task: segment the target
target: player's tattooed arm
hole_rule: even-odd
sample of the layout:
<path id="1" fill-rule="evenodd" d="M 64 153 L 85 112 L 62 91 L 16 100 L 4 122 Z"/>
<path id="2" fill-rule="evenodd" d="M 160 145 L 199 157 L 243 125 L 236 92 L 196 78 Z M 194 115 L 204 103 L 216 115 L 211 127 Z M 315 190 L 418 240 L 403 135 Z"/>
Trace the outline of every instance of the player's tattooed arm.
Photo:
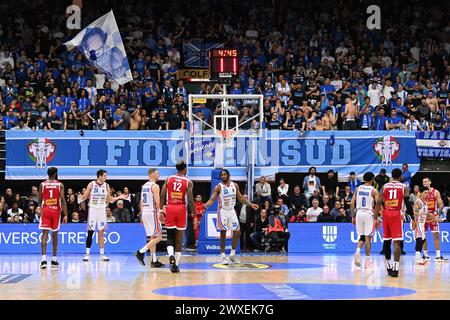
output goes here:
<path id="1" fill-rule="evenodd" d="M 162 210 L 164 205 L 165 205 L 166 196 L 167 188 L 167 180 L 166 180 L 161 190 L 160 201 L 160 210 Z"/>
<path id="2" fill-rule="evenodd" d="M 60 193 L 60 198 L 61 206 L 63 214 L 63 224 L 66 224 L 68 219 L 67 205 L 65 195 L 65 191 L 64 186 L 61 182 Z"/>
<path id="3" fill-rule="evenodd" d="M 204 204 L 204 208 L 206 209 L 212 205 L 216 199 L 219 194 L 221 189 L 220 184 L 218 184 L 214 189 L 210 199 Z"/>
<path id="4" fill-rule="evenodd" d="M 196 205 L 195 207 L 195 202 L 193 194 L 193 183 L 194 182 L 190 181 L 188 183 L 187 195 L 188 199 L 188 203 L 191 214 L 195 215 L 194 216 L 194 225 L 195 227 L 198 223 Z"/>
<path id="5" fill-rule="evenodd" d="M 358 189 L 359 188 L 356 188 L 353 194 L 350 204 L 350 211 L 352 215 L 352 218 L 355 218 L 356 216 L 356 196 Z"/>
<path id="6" fill-rule="evenodd" d="M 404 198 L 409 198 L 410 194 L 410 190 L 409 187 L 405 186 L 404 191 Z"/>
<path id="7" fill-rule="evenodd" d="M 435 193 L 437 205 L 437 212 L 439 215 L 442 211 L 444 206 L 443 200 L 439 191 L 437 190 L 435 190 Z"/>
<path id="8" fill-rule="evenodd" d="M 159 185 L 155 183 L 152 187 L 153 198 L 154 200 L 155 208 L 160 208 L 160 189 Z M 141 195 L 141 199 L 140 203 L 141 209 L 141 214 L 142 212 L 142 192 Z"/>
<path id="9" fill-rule="evenodd" d="M 235 183 L 236 191 L 237 200 L 241 202 L 241 203 L 251 207 L 256 210 L 259 208 L 259 205 L 255 204 L 253 204 L 249 201 L 244 198 L 240 192 L 239 187 L 237 183 Z"/>
<path id="10" fill-rule="evenodd" d="M 42 194 L 43 193 L 42 182 L 39 186 L 38 199 L 38 206 L 42 206 L 43 197 Z"/>
<path id="11" fill-rule="evenodd" d="M 90 182 L 87 187 L 84 193 L 85 194 L 78 193 L 78 203 L 81 203 L 88 199 L 90 195 L 92 188 L 92 182 Z"/>
<path id="12" fill-rule="evenodd" d="M 383 203 L 383 187 L 382 192 L 379 193 L 377 198 L 376 199 L 376 203 L 374 213 L 374 219 L 377 223 L 378 221 L 379 214 Z"/>

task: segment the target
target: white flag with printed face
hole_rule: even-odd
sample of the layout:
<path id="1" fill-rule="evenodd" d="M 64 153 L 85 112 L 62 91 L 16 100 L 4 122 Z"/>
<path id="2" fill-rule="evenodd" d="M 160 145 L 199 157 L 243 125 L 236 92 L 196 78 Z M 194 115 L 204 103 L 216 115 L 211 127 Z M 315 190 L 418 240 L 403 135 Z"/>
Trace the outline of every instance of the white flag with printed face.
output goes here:
<path id="1" fill-rule="evenodd" d="M 113 80 L 122 85 L 132 80 L 132 74 L 123 43 L 113 12 L 111 10 L 109 13 L 99 18 L 84 29 L 74 38 L 65 44 L 69 51 L 76 47 L 83 53 L 91 65 L 95 66 L 98 70 L 106 75 L 108 79 Z"/>

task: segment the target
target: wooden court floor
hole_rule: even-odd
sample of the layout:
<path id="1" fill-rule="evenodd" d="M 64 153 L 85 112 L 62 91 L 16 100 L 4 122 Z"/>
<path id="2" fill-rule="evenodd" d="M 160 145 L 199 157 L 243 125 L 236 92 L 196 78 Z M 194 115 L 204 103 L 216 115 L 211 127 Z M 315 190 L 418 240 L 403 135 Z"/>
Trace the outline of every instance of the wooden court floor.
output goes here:
<path id="1" fill-rule="evenodd" d="M 14 255 L 0 255 L 0 300 L 56 300 L 61 299 L 76 300 L 181 299 L 255 299 L 259 300 L 294 299 L 378 299 L 386 300 L 411 299 L 450 299 L 450 275 L 448 263 L 436 263 L 432 260 L 427 266 L 415 266 L 413 255 L 402 256 L 399 279 L 386 276 L 383 257 L 377 254 L 373 256 L 375 266 L 373 270 L 363 270 L 354 266 L 352 255 L 241 255 L 242 265 L 222 269 L 217 267 L 218 257 L 210 255 L 199 255 L 183 256 L 179 274 L 172 274 L 168 268 L 154 269 L 139 264 L 133 255 L 110 255 L 111 262 L 100 262 L 95 254 L 90 262 L 82 262 L 82 255 L 59 255 L 60 267 L 56 269 L 39 270 L 40 255 Z M 159 260 L 165 264 L 168 260 L 166 256 L 161 256 Z"/>

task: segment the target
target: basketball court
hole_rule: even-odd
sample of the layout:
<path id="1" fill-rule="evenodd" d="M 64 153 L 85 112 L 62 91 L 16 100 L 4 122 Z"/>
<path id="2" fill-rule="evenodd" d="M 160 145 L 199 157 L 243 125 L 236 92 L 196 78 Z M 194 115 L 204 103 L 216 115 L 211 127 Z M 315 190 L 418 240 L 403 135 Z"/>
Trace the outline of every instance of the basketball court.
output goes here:
<path id="1" fill-rule="evenodd" d="M 399 278 L 387 277 L 384 265 L 384 257 L 377 255 L 373 256 L 375 266 L 373 270 L 362 270 L 354 266 L 352 255 L 278 255 L 242 254 L 242 265 L 225 266 L 217 264 L 219 257 L 211 255 L 184 255 L 180 273 L 172 274 L 168 267 L 161 269 L 154 269 L 138 264 L 133 255 L 110 255 L 111 262 L 100 262 L 94 254 L 91 262 L 82 262 L 82 255 L 64 255 L 59 258 L 59 270 L 39 270 L 40 255 L 0 255 L 0 300 L 20 300 L 27 299 L 50 300 L 152 300 L 205 299 L 284 300 L 318 300 L 349 299 L 415 300 L 448 299 L 450 292 L 448 281 L 450 274 L 448 263 L 436 263 L 432 261 L 426 266 L 414 265 L 414 255 L 402 256 Z M 163 263 L 167 263 L 167 257 L 159 257 Z"/>

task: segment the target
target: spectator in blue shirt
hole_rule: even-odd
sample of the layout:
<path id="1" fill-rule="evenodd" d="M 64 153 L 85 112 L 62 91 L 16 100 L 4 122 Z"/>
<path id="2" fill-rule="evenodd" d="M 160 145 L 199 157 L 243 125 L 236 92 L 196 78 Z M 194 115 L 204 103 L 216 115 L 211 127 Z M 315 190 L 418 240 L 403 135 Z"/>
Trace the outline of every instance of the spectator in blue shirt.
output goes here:
<path id="1" fill-rule="evenodd" d="M 115 130 L 125 130 L 124 110 L 125 109 L 120 108 L 119 107 L 116 111 L 116 112 L 113 117 L 113 125 Z"/>
<path id="2" fill-rule="evenodd" d="M 18 124 L 18 118 L 14 113 L 13 108 L 9 109 L 8 114 L 2 118 L 3 120 L 3 127 L 7 130 L 8 130 L 14 127 Z"/>
<path id="3" fill-rule="evenodd" d="M 360 180 L 356 178 L 356 176 L 355 172 L 351 171 L 348 180 L 348 185 L 350 188 L 351 193 L 354 193 L 355 189 L 362 184 Z"/>
<path id="4" fill-rule="evenodd" d="M 411 172 L 409 171 L 409 167 L 407 163 L 403 163 L 402 168 L 402 178 L 401 182 L 405 183 L 406 186 L 410 187 L 411 183 Z"/>
<path id="5" fill-rule="evenodd" d="M 396 109 L 392 109 L 391 111 L 391 115 L 390 117 L 386 119 L 386 130 L 401 130 L 403 125 L 402 126 L 402 122 L 401 118 L 397 117 L 397 111 Z"/>
<path id="6" fill-rule="evenodd" d="M 376 116 L 373 129 L 379 131 L 386 130 L 386 122 L 387 118 L 385 115 L 385 110 L 384 108 L 380 108 L 378 112 L 379 114 Z"/>
<path id="7" fill-rule="evenodd" d="M 141 76 L 144 74 L 146 65 L 146 62 L 144 58 L 144 53 L 139 51 L 138 58 L 133 61 L 134 69 L 138 71 Z"/>

